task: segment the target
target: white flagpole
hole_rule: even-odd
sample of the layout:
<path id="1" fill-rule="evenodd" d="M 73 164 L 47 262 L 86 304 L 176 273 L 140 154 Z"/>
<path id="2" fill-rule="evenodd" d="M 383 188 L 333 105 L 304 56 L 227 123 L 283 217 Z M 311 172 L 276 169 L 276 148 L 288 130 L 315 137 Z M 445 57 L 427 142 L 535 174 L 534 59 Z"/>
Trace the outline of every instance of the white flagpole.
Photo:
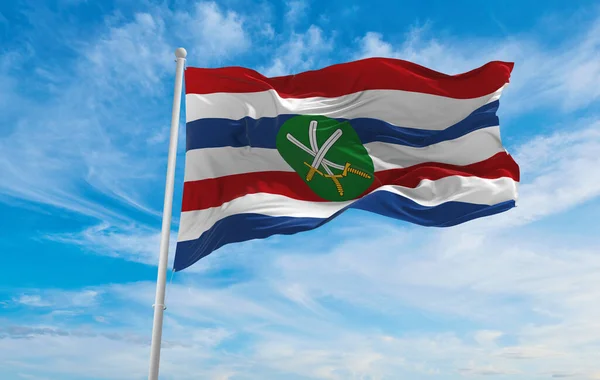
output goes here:
<path id="1" fill-rule="evenodd" d="M 183 75 L 185 60 L 187 53 L 184 48 L 179 48 L 175 50 L 176 62 L 176 70 L 169 148 L 162 225 L 158 271 L 154 309 L 154 313 L 150 359 L 149 380 L 158 380 L 163 320 L 166 280 L 168 260 L 169 239 L 171 230 L 172 209 L 176 158 L 182 89 Z"/>

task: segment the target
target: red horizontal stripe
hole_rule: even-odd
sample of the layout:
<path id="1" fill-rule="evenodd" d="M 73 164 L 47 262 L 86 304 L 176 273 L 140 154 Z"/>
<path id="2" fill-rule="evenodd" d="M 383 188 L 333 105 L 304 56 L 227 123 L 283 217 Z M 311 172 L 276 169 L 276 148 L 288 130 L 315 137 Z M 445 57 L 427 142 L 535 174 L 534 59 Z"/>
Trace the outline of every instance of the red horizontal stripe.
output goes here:
<path id="1" fill-rule="evenodd" d="M 494 61 L 468 72 L 457 75 L 447 75 L 407 61 L 388 58 L 370 58 L 336 65 L 320 69 L 287 76 L 268 78 L 253 70 L 240 67 L 210 68 L 187 68 L 185 72 L 186 94 L 206 94 L 219 92 L 236 93 L 258 92 L 270 90 L 275 90 L 282 98 L 333 97 L 340 96 L 366 90 L 400 90 L 432 94 L 460 99 L 476 98 L 492 93 L 508 82 L 514 63 Z"/>
<path id="2" fill-rule="evenodd" d="M 325 201 L 315 194 L 296 172 L 280 172 L 270 171 L 268 172 L 246 173 L 211 179 L 185 182 L 183 194 L 182 211 L 199 210 L 218 206 L 234 199 L 248 194 L 267 193 L 282 195 L 295 199 L 318 202 Z M 474 176 L 490 179 L 506 177 L 519 181 L 519 167 L 509 154 L 501 152 L 486 160 L 466 166 L 460 166 L 436 163 L 424 163 L 407 168 L 395 169 L 377 172 L 372 186 L 365 193 L 370 192 L 383 185 L 395 185 L 414 188 L 424 179 L 435 180 L 449 176 Z"/>

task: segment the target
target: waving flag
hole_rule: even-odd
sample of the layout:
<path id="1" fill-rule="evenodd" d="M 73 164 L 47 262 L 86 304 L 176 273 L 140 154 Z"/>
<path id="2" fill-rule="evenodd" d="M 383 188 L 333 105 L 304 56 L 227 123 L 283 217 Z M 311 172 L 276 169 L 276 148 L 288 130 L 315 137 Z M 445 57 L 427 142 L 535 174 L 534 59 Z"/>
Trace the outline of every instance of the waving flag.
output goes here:
<path id="1" fill-rule="evenodd" d="M 291 234 L 317 228 L 349 208 L 360 209 L 424 226 L 447 227 L 507 210 L 515 205 L 520 168 L 502 146 L 497 112 L 501 92 L 509 80 L 513 63 L 492 62 L 467 73 L 449 76 L 403 60 L 373 58 L 338 65 L 290 76 L 268 78 L 250 69 L 235 67 L 211 69 L 188 68 L 185 74 L 186 96 L 187 147 L 182 210 L 174 270 L 182 270 L 223 245 L 281 234 Z"/>

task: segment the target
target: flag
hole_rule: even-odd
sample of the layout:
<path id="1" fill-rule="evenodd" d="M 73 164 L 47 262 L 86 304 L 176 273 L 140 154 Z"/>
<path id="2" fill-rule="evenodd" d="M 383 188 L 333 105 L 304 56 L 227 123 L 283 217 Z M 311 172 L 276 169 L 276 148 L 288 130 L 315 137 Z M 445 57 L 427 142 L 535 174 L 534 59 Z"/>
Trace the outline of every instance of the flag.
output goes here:
<path id="1" fill-rule="evenodd" d="M 371 58 L 327 67 L 294 75 L 268 78 L 255 71 L 240 67 L 210 68 L 187 68 L 185 73 L 186 135 L 186 152 L 182 207 L 174 269 L 178 272 L 226 244 L 264 238 L 278 234 L 292 234 L 317 228 L 349 208 L 364 210 L 423 226 L 446 227 L 505 211 L 515 206 L 520 168 L 502 145 L 497 113 L 501 92 L 508 83 L 513 63 L 493 61 L 464 74 L 450 76 L 400 59 Z"/>

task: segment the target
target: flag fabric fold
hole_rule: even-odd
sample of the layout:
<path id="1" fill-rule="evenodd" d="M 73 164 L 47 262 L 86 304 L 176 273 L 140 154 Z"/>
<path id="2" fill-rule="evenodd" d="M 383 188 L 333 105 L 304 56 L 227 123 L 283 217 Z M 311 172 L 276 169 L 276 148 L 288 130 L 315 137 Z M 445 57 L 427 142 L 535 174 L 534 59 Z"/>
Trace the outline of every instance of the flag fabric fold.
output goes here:
<path id="1" fill-rule="evenodd" d="M 520 168 L 502 145 L 497 112 L 502 91 L 508 83 L 513 64 L 495 61 L 461 75 L 446 75 L 406 61 L 384 58 L 370 58 L 288 76 L 269 78 L 247 68 L 188 68 L 185 73 L 186 103 L 186 154 L 183 199 L 174 269 L 179 271 L 226 244 L 269 237 L 278 234 L 292 234 L 316 228 L 331 220 L 348 208 L 359 209 L 424 226 L 446 227 L 505 211 L 515 206 Z"/>

